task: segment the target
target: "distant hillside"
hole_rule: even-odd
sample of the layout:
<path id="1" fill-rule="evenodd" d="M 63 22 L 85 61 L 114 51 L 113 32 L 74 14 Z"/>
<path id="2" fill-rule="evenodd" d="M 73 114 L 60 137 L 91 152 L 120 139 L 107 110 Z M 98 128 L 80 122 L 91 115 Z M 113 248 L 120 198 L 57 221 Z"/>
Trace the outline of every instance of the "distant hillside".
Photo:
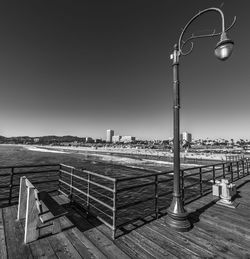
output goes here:
<path id="1" fill-rule="evenodd" d="M 12 137 L 8 137 L 0 136 L 0 144 L 52 144 L 67 143 L 78 142 L 82 143 L 86 142 L 86 138 L 82 138 L 75 136 L 65 135 L 67 136 L 62 136 L 48 135 L 50 136 L 34 137 L 24 136 Z"/>

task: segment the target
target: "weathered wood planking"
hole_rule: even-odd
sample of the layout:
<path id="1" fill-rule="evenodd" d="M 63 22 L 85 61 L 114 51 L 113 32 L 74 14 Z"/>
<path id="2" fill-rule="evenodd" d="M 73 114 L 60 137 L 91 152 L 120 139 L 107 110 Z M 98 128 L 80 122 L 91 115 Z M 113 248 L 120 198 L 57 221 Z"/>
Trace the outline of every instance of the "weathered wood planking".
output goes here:
<path id="1" fill-rule="evenodd" d="M 76 223 L 76 224 L 83 232 L 85 237 L 86 237 L 94 244 L 96 248 L 104 254 L 108 258 L 113 259 L 111 258 L 127 259 L 129 258 L 126 253 L 125 253 L 115 245 L 113 241 L 111 240 L 100 231 L 92 224 L 88 221 L 82 217 L 79 220 L 79 214 L 75 212 L 72 209 L 70 217 L 71 221 Z M 60 196 L 55 199 L 60 200 Z M 62 204 L 65 200 L 61 200 Z"/>
<path id="2" fill-rule="evenodd" d="M 23 237 L 24 235 L 23 230 L 19 222 L 16 221 L 16 210 L 13 208 L 16 206 L 9 206 L 11 207 L 4 208 L 3 211 L 5 229 L 6 241 L 8 252 L 8 257 L 11 258 L 33 258 L 31 251 L 29 247 L 29 246 L 24 245 L 23 241 Z"/>
<path id="3" fill-rule="evenodd" d="M 3 219 L 3 213 L 1 207 L 0 209 L 0 258 L 4 259 L 7 258 L 7 251 L 5 239 L 5 231 Z"/>
<path id="4" fill-rule="evenodd" d="M 185 207 L 191 212 L 191 218 L 194 222 L 194 227 L 191 231 L 184 233 L 178 233 L 165 224 L 165 216 L 158 219 L 138 228 L 134 228 L 140 225 L 140 222 L 132 224 L 126 230 L 134 230 L 112 241 L 112 230 L 102 224 L 96 219 L 90 216 L 88 217 L 71 206 L 68 199 L 62 195 L 53 198 L 71 212 L 66 216 L 60 217 L 60 222 L 63 229 L 61 233 L 54 235 L 46 236 L 25 246 L 19 242 L 23 237 L 23 221 L 15 222 L 15 217 L 17 210 L 15 206 L 2 209 L 2 221 L 0 213 L 0 228 L 2 223 L 5 233 L 6 247 L 8 258 L 15 259 L 21 254 L 23 258 L 102 258 L 155 258 L 159 259 L 170 258 L 250 258 L 250 236 L 249 232 L 250 228 L 249 220 L 250 188 L 250 176 L 240 180 L 239 195 L 236 201 L 241 203 L 236 209 L 232 209 L 216 205 L 211 194 L 189 204 Z"/>
<path id="5" fill-rule="evenodd" d="M 67 227 L 72 226 L 73 227 L 69 229 L 64 232 L 67 237 L 71 242 L 75 248 L 83 258 L 90 258 L 103 259 L 107 258 L 80 230 L 66 217 L 62 217 L 60 220 L 63 228 L 69 228 Z M 53 198 L 60 204 L 64 204 L 68 202 L 68 201 L 65 197 L 61 196 L 57 196 Z M 82 224 L 85 226 L 91 225 L 83 218 L 79 217 L 79 213 L 77 219 Z M 69 218 L 74 219 L 76 212 L 71 211 Z"/>

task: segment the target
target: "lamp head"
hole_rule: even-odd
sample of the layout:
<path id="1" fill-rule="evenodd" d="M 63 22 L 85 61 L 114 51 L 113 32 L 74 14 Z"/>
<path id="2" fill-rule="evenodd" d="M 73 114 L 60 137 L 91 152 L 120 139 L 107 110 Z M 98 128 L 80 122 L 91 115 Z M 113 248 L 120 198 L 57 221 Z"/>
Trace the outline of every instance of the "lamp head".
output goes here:
<path id="1" fill-rule="evenodd" d="M 226 33 L 224 32 L 222 32 L 220 40 L 217 44 L 215 48 L 215 56 L 219 59 L 223 61 L 227 59 L 231 56 L 233 49 L 234 42 L 232 40 L 228 39 Z"/>

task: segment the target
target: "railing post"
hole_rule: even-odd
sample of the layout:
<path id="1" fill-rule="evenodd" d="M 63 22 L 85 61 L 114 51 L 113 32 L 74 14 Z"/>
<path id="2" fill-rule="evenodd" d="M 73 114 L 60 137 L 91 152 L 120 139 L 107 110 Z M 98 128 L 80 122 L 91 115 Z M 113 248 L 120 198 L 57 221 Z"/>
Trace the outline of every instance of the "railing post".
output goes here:
<path id="1" fill-rule="evenodd" d="M 225 178 L 225 164 L 223 162 L 223 178 Z"/>
<path id="2" fill-rule="evenodd" d="M 215 184 L 215 166 L 213 164 L 213 184 Z"/>
<path id="3" fill-rule="evenodd" d="M 245 175 L 245 160 L 243 159 L 241 160 L 242 166 L 242 172 L 244 178 Z"/>
<path id="4" fill-rule="evenodd" d="M 13 183 L 14 171 L 14 167 L 11 167 L 10 181 L 9 188 L 9 206 L 11 203 L 12 195 Z"/>
<path id="5" fill-rule="evenodd" d="M 155 175 L 155 211 L 156 219 L 158 219 L 159 215 L 158 200 L 158 175 Z"/>
<path id="6" fill-rule="evenodd" d="M 70 173 L 71 174 L 70 177 L 70 195 L 69 193 L 70 202 L 72 202 L 73 190 L 72 186 L 73 188 L 73 177 L 74 169 L 72 166 Z"/>
<path id="7" fill-rule="evenodd" d="M 185 190 L 184 181 L 184 170 L 181 170 L 181 195 L 183 203 L 184 206 L 185 204 L 185 199 L 184 201 L 185 197 L 185 192 L 184 188 Z"/>
<path id="8" fill-rule="evenodd" d="M 230 162 L 230 166 L 231 178 L 231 182 L 233 182 L 233 162 Z"/>
<path id="9" fill-rule="evenodd" d="M 200 195 L 203 196 L 203 192 L 202 181 L 202 168 L 199 168 L 200 184 Z"/>
<path id="10" fill-rule="evenodd" d="M 87 217 L 89 215 L 89 211 L 90 207 L 89 203 L 90 197 L 89 199 L 90 191 L 90 184 L 91 176 L 88 172 L 87 179 L 87 198 L 86 196 L 87 200 L 86 201 L 87 205 L 86 203 L 87 209 Z"/>
<path id="11" fill-rule="evenodd" d="M 239 165 L 239 161 L 236 162 L 237 170 L 237 174 L 238 180 L 240 177 L 240 171 L 239 173 L 240 170 Z"/>
<path id="12" fill-rule="evenodd" d="M 115 239 L 116 229 L 116 225 L 117 209 L 117 179 L 114 180 L 114 185 L 113 200 L 113 222 L 112 237 L 113 241 Z"/>
<path id="13" fill-rule="evenodd" d="M 61 171 L 62 167 L 60 163 L 59 165 L 58 178 L 58 195 L 60 194 L 61 186 L 60 188 L 61 185 L 61 181 L 60 183 L 61 177 Z"/>
<path id="14" fill-rule="evenodd" d="M 247 173 L 248 175 L 249 173 L 249 162 L 247 161 L 249 161 L 247 157 L 246 161 Z"/>

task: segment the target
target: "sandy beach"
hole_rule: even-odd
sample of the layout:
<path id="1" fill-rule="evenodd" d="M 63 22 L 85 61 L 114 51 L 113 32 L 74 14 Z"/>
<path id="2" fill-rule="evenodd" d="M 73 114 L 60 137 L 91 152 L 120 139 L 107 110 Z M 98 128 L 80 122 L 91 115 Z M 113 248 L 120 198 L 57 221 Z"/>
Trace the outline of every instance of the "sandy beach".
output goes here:
<path id="1" fill-rule="evenodd" d="M 75 151 L 101 153 L 105 153 L 134 155 L 145 155 L 149 156 L 168 157 L 173 157 L 173 153 L 172 152 L 156 150 L 147 149 L 129 148 L 125 148 L 103 147 L 85 147 L 55 146 L 51 146 L 47 145 L 49 146 L 26 146 L 27 148 L 31 150 L 32 149 L 37 151 L 41 150 L 39 151 L 45 150 L 53 152 L 66 152 Z M 200 154 L 190 152 L 184 153 L 186 152 L 181 152 L 181 154 L 180 154 L 182 158 L 192 159 L 211 160 L 216 160 L 220 161 L 222 160 L 226 160 L 226 155 L 224 154 L 218 154 L 198 153 Z"/>

